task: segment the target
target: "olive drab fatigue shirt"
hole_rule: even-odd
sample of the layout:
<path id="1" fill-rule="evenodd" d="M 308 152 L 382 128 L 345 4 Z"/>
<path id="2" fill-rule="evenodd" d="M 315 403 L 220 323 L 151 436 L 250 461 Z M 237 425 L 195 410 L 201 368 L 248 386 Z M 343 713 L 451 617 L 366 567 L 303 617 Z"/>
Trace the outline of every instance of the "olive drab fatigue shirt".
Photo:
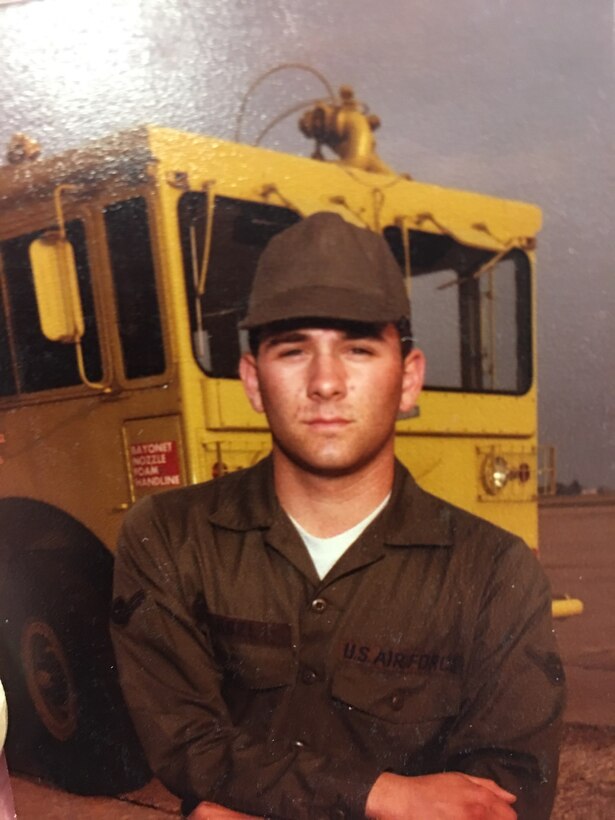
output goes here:
<path id="1" fill-rule="evenodd" d="M 276 501 L 270 458 L 252 468 L 200 485 L 145 498 L 126 517 L 117 556 L 112 628 L 123 689 L 150 765 L 166 786 L 184 799 L 186 809 L 207 799 L 248 813 L 291 820 L 363 817 L 367 795 L 381 771 L 413 775 L 455 770 L 491 778 L 519 796 L 515 808 L 522 819 L 549 818 L 556 780 L 561 717 L 564 703 L 563 675 L 552 633 L 549 586 L 533 554 L 519 539 L 422 491 L 399 463 L 389 504 L 321 581 L 295 528 Z"/>

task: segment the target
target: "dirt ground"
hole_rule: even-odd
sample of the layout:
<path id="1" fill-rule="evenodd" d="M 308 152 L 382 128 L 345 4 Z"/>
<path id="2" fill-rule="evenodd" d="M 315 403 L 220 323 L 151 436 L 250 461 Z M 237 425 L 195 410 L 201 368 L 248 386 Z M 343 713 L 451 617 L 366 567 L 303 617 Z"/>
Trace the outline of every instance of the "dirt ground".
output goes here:
<path id="1" fill-rule="evenodd" d="M 558 792 L 552 820 L 610 820 L 615 817 L 615 605 L 615 504 L 593 505 L 591 500 L 579 505 L 548 505 L 540 509 L 540 533 L 541 557 L 555 593 L 568 594 L 582 599 L 585 607 L 583 615 L 556 623 L 556 631 L 568 681 L 567 725 L 562 751 Z"/>
<path id="2" fill-rule="evenodd" d="M 569 724 L 566 728 L 561 758 L 558 790 L 552 820 L 612 820 L 615 816 L 615 727 L 597 727 Z"/>
<path id="3" fill-rule="evenodd" d="M 568 679 L 569 703 L 561 760 L 559 784 L 552 820 L 615 820 L 615 606 L 615 504 L 596 506 L 585 504 L 580 506 L 552 506 L 541 508 L 540 515 L 541 558 L 555 593 L 566 593 L 583 599 L 586 612 L 581 616 L 556 623 L 556 630 Z M 18 820 L 160 820 L 180 817 L 178 802 L 155 780 L 138 792 L 118 798 L 85 798 L 67 794 L 34 780 L 14 775 L 12 781 Z"/>

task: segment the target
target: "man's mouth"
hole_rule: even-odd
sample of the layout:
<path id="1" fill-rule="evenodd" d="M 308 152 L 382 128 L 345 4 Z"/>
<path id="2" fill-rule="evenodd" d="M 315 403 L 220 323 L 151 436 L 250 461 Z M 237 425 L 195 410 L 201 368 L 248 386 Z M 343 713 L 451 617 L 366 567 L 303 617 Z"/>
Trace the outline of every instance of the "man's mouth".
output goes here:
<path id="1" fill-rule="evenodd" d="M 332 429 L 344 427 L 351 423 L 351 420 L 340 417 L 319 417 L 307 420 L 305 423 L 310 427 L 314 429 Z"/>

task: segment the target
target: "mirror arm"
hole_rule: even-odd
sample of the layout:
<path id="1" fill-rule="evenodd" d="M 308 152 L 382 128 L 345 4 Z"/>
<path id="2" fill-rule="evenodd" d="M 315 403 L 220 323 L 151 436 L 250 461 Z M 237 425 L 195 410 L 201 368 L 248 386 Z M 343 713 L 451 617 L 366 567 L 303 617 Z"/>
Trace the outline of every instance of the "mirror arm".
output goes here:
<path id="1" fill-rule="evenodd" d="M 96 391 L 107 393 L 113 392 L 113 388 L 108 384 L 101 382 L 92 382 L 87 376 L 86 372 L 81 339 L 77 339 L 74 343 L 76 352 L 78 371 L 82 382 L 89 388 Z"/>
<path id="2" fill-rule="evenodd" d="M 59 184 L 55 187 L 53 196 L 57 223 L 60 236 L 64 241 L 66 238 L 65 221 L 63 211 L 61 198 L 63 193 L 73 193 L 78 190 L 77 186 L 68 184 Z"/>
<path id="3" fill-rule="evenodd" d="M 197 297 L 200 298 L 204 295 L 211 248 L 215 202 L 215 180 L 208 180 L 202 185 L 205 196 L 205 201 L 206 207 L 203 244 L 203 252 L 200 271 L 197 286 Z"/>
<path id="4" fill-rule="evenodd" d="M 62 204 L 62 195 L 65 193 L 74 193 L 78 190 L 77 186 L 69 184 L 59 184 L 55 187 L 53 196 L 57 223 L 60 237 L 63 241 L 67 241 L 64 216 Z M 82 346 L 82 341 L 80 337 L 74 340 L 78 370 L 80 378 L 84 385 L 93 390 L 108 393 L 112 392 L 110 385 L 100 382 L 91 381 L 88 377 L 86 372 Z"/>
<path id="5" fill-rule="evenodd" d="M 400 231 L 402 243 L 404 259 L 404 268 L 403 272 L 404 282 L 407 294 L 409 300 L 411 300 L 412 278 L 410 241 L 408 219 L 404 216 L 400 216 L 395 220 L 396 224 Z"/>

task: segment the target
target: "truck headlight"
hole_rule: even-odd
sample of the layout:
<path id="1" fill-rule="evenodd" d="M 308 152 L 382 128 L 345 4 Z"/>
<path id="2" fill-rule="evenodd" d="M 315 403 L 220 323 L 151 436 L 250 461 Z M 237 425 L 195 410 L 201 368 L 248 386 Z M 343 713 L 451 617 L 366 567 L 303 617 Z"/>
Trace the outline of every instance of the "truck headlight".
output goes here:
<path id="1" fill-rule="evenodd" d="M 511 472 L 508 462 L 503 456 L 497 455 L 493 455 L 486 458 L 483 465 L 482 476 L 482 480 L 486 490 L 491 495 L 495 495 L 507 485 Z"/>

